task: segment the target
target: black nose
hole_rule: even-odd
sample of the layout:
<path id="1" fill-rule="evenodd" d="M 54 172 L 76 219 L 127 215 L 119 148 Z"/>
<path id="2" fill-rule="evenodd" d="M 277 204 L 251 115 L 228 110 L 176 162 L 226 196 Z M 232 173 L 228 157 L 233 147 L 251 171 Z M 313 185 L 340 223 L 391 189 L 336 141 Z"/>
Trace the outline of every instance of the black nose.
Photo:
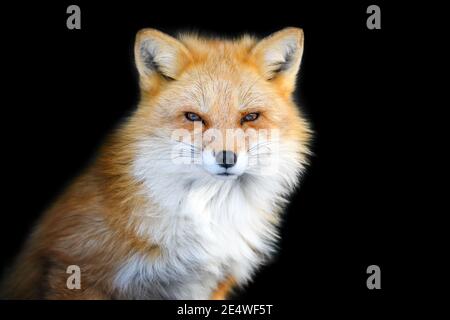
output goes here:
<path id="1" fill-rule="evenodd" d="M 234 166 L 237 160 L 237 156 L 234 152 L 230 151 L 221 151 L 216 154 L 216 160 L 217 164 L 226 169 Z"/>

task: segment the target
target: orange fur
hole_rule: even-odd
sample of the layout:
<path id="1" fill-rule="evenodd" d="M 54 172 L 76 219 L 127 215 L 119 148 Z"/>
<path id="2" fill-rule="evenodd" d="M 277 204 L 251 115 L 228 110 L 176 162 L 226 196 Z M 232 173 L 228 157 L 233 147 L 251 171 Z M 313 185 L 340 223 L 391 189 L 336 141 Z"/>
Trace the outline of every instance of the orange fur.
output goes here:
<path id="1" fill-rule="evenodd" d="M 232 277 L 229 277 L 226 279 L 217 286 L 217 288 L 213 293 L 211 297 L 211 300 L 224 300 L 228 298 L 233 288 L 236 284 L 236 280 Z"/>
<path id="2" fill-rule="evenodd" d="M 162 249 L 138 233 L 138 227 L 141 221 L 137 212 L 143 211 L 152 212 L 157 204 L 151 202 L 144 196 L 142 184 L 131 176 L 130 169 L 137 152 L 135 142 L 144 136 L 149 135 L 157 128 L 168 130 L 179 128 L 192 129 L 192 124 L 183 119 L 183 111 L 196 111 L 205 118 L 207 124 L 222 129 L 239 127 L 243 112 L 225 90 L 215 92 L 215 103 L 207 113 L 187 99 L 185 106 L 177 106 L 163 114 L 153 107 L 163 93 L 170 94 L 167 90 L 173 90 L 173 94 L 177 94 L 176 89 L 169 89 L 170 80 L 157 73 L 147 74 L 140 58 L 138 46 L 142 40 L 150 36 L 176 48 L 177 62 L 168 72 L 167 76 L 176 80 L 187 72 L 194 74 L 198 73 L 201 80 L 211 84 L 207 78 L 224 79 L 237 88 L 257 82 L 262 95 L 283 108 L 279 110 L 275 105 L 254 105 L 248 109 L 259 107 L 263 116 L 258 122 L 245 124 L 242 128 L 281 128 L 283 138 L 295 140 L 307 145 L 310 135 L 308 127 L 291 98 L 295 85 L 295 77 L 291 73 L 266 82 L 260 79 L 268 73 L 262 69 L 262 50 L 281 35 L 266 39 L 262 42 L 248 36 L 235 40 L 206 39 L 190 35 L 181 36 L 179 41 L 152 29 L 138 32 L 136 44 L 136 63 L 140 74 L 141 100 L 138 109 L 130 119 L 114 132 L 100 150 L 96 159 L 65 191 L 62 195 L 47 211 L 40 220 L 2 286 L 2 297 L 19 299 L 110 299 L 115 297 L 116 290 L 112 284 L 116 269 L 130 256 L 130 252 L 139 252 L 151 259 L 160 255 Z M 82 273 L 82 290 L 70 290 L 66 288 L 67 265 L 79 265 Z M 211 298 L 224 299 L 237 281 L 229 278 L 219 284 Z M 292 28 L 281 31 L 285 34 L 302 38 L 301 31 Z M 180 79 L 180 87 L 190 81 Z"/>

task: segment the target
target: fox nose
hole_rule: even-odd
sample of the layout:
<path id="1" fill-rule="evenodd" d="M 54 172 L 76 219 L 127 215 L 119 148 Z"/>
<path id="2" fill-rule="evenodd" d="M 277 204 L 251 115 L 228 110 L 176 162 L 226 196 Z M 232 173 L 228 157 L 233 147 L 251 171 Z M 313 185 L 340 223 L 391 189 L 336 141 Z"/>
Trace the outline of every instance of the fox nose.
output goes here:
<path id="1" fill-rule="evenodd" d="M 237 156 L 234 152 L 230 151 L 226 151 L 224 150 L 217 153 L 215 158 L 218 165 L 226 169 L 234 166 L 237 160 Z"/>

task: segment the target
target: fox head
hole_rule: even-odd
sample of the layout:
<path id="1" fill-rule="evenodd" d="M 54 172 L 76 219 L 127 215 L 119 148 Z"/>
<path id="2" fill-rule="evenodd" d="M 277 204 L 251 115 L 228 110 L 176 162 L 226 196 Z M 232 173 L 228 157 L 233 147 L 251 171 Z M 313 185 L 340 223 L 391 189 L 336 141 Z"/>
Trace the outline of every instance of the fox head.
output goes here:
<path id="1" fill-rule="evenodd" d="M 138 32 L 135 44 L 135 57 L 139 78 L 141 94 L 139 106 L 128 127 L 127 133 L 134 145 L 133 175 L 156 193 L 165 188 L 168 197 L 177 185 L 219 188 L 224 185 L 259 186 L 267 185 L 268 191 L 282 194 L 297 184 L 298 178 L 304 167 L 310 135 L 309 126 L 292 99 L 303 51 L 303 30 L 296 28 L 287 28 L 262 39 L 258 39 L 246 35 L 238 39 L 230 40 L 214 38 L 203 38 L 196 35 L 185 34 L 175 38 L 154 29 L 145 29 Z"/>

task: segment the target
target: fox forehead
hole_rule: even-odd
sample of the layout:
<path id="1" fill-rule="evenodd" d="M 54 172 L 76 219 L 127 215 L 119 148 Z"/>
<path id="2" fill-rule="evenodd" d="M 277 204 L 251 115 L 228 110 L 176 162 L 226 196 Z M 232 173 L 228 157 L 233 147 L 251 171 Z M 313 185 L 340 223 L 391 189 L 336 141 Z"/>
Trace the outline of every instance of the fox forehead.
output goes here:
<path id="1" fill-rule="evenodd" d="M 217 111 L 244 112 L 263 108 L 271 103 L 273 99 L 258 78 L 250 75 L 235 76 L 231 76 L 224 74 L 213 74 L 207 71 L 194 69 L 176 83 L 172 89 L 168 90 L 167 95 L 168 99 L 176 94 L 178 102 L 176 107 L 181 108 L 186 108 L 203 113 L 209 113 Z"/>
<path id="2" fill-rule="evenodd" d="M 256 40 L 248 35 L 236 40 L 204 39 L 195 36 L 183 35 L 179 39 L 186 45 L 192 56 L 192 62 L 182 78 L 186 78 L 186 82 L 193 84 L 191 91 L 191 97 L 199 107 L 201 112 L 209 112 L 213 109 L 231 108 L 235 111 L 245 111 L 246 109 L 259 108 L 268 103 L 269 97 L 268 93 L 269 87 L 248 61 L 248 55 Z"/>

